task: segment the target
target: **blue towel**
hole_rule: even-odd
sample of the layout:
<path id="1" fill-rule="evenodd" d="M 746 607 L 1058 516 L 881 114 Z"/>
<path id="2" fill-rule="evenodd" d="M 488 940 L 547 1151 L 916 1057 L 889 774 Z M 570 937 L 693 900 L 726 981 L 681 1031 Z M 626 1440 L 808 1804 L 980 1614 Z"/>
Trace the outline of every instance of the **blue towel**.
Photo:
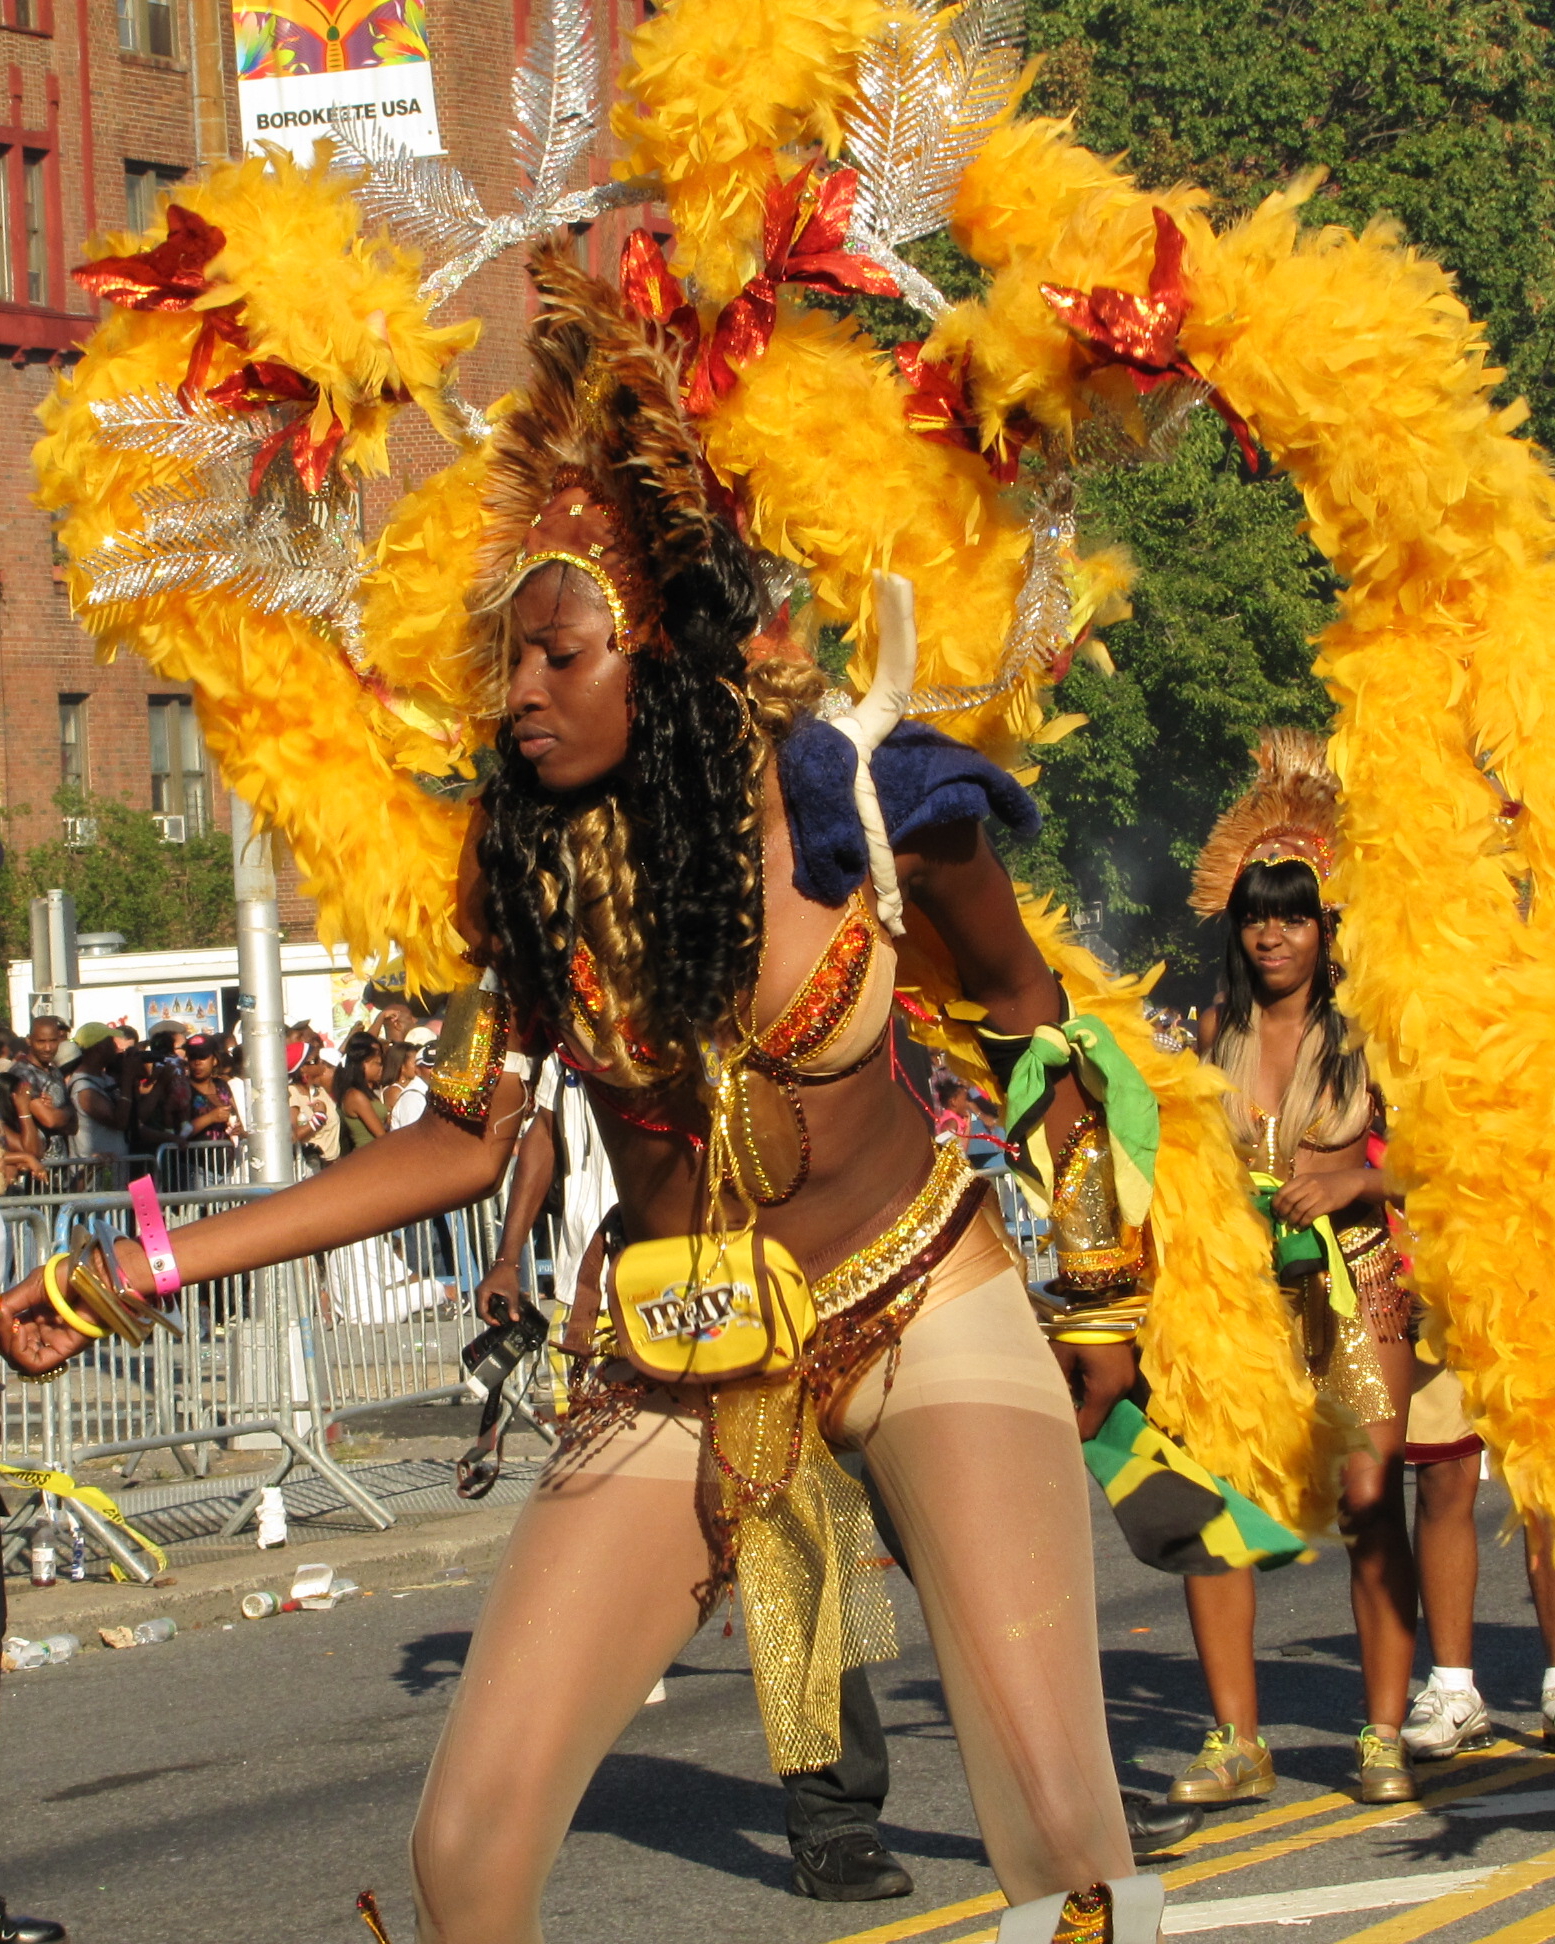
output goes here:
<path id="1" fill-rule="evenodd" d="M 892 846 L 902 848 L 924 830 L 960 820 L 997 815 L 1020 838 L 1035 835 L 1041 818 L 1029 794 L 1009 774 L 973 750 L 927 725 L 907 721 L 894 729 L 876 751 L 871 766 Z M 825 721 L 806 716 L 778 749 L 779 772 L 795 855 L 795 884 L 804 896 L 828 906 L 841 906 L 864 879 L 868 868 L 867 846 L 853 795 L 857 756 L 851 741 Z"/>

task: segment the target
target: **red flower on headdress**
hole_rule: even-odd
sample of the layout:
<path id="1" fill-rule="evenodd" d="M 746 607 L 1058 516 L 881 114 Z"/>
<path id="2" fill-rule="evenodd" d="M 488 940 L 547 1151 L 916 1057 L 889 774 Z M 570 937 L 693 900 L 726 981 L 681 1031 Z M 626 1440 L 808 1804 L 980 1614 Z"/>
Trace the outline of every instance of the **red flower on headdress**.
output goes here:
<path id="1" fill-rule="evenodd" d="M 1119 363 L 1129 369 L 1136 389 L 1143 395 L 1176 375 L 1204 381 L 1178 345 L 1178 337 L 1189 306 L 1181 275 L 1185 237 L 1168 213 L 1157 206 L 1153 211 L 1156 233 L 1156 251 L 1145 298 L 1104 285 L 1087 292 L 1062 285 L 1042 284 L 1043 295 L 1069 328 L 1098 354 L 1100 363 Z M 1208 401 L 1232 431 L 1252 471 L 1259 467 L 1248 424 L 1216 388 L 1210 390 Z"/>
<path id="2" fill-rule="evenodd" d="M 281 451 L 289 447 L 300 479 L 310 494 L 319 492 L 346 427 L 335 415 L 322 435 L 315 437 L 310 426 L 320 397 L 318 385 L 282 362 L 263 360 L 251 362 L 207 392 L 211 402 L 234 411 L 251 412 L 279 405 L 299 404 L 301 411 L 264 441 L 256 457 L 250 475 L 250 493 L 257 493 L 266 470 Z"/>
<path id="3" fill-rule="evenodd" d="M 72 277 L 84 290 L 128 310 L 186 312 L 214 288 L 205 270 L 225 246 L 225 233 L 191 210 L 173 203 L 167 210 L 167 236 L 162 243 L 131 257 L 104 257 L 74 268 Z M 239 303 L 202 310 L 201 325 L 179 395 L 184 401 L 204 383 L 217 337 L 242 347 L 246 339 L 238 319 Z"/>
<path id="4" fill-rule="evenodd" d="M 970 396 L 967 361 L 934 361 L 923 358 L 923 343 L 904 343 L 895 348 L 896 363 L 909 388 L 904 413 L 909 429 L 932 441 L 982 455 L 999 485 L 1011 486 L 1018 475 L 1020 451 L 1031 434 L 1030 422 L 1015 416 L 1003 425 L 993 446 L 983 446 L 979 420 Z"/>
<path id="5" fill-rule="evenodd" d="M 694 307 L 688 304 L 655 239 L 644 230 L 632 233 L 623 255 L 621 288 L 638 312 L 664 324 L 682 338 L 690 353 L 685 388 L 688 411 L 700 416 L 734 388 L 740 367 L 760 358 L 770 341 L 777 317 L 777 292 L 784 283 L 879 296 L 900 296 L 899 284 L 878 263 L 844 249 L 859 177 L 854 169 L 837 169 L 819 180 L 812 193 L 813 208 L 803 214 L 813 166 L 808 163 L 786 183 L 774 182 L 766 198 L 763 239 L 763 268 L 719 314 L 710 333 L 703 332 Z"/>

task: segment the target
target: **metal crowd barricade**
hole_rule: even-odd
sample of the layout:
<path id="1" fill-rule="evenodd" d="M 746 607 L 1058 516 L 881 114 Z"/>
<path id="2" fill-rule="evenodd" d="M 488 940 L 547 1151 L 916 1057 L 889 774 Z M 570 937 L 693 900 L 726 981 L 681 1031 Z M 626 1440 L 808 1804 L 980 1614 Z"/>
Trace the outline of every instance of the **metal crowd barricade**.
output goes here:
<path id="1" fill-rule="evenodd" d="M 138 1348 L 110 1336 L 93 1342 L 48 1386 L 23 1386 L 7 1380 L 2 1395 L 6 1462 L 51 1462 L 68 1471 L 86 1460 L 167 1448 L 190 1475 L 204 1471 L 211 1446 L 242 1440 L 281 1448 L 274 1474 L 264 1482 L 278 1484 L 298 1464 L 312 1468 L 380 1530 L 394 1524 L 393 1515 L 328 1457 L 323 1447 L 322 1403 L 308 1350 L 310 1318 L 298 1313 L 292 1265 L 187 1286 L 178 1299 L 182 1341 L 159 1329 Z M 99 1215 L 126 1233 L 132 1224 L 127 1194 L 47 1196 L 7 1213 L 7 1240 L 19 1259 L 38 1260 L 38 1250 L 67 1245 L 72 1228 Z M 162 1202 L 172 1228 L 271 1191 L 262 1187 L 229 1186 L 166 1194 Z M 236 1510 L 223 1532 L 239 1532 L 258 1505 L 257 1491 Z M 108 1547 L 137 1578 L 150 1577 L 141 1562 L 118 1542 Z M 38 1392 L 40 1402 L 12 1399 L 15 1390 Z"/>
<path id="2" fill-rule="evenodd" d="M 148 1156 L 127 1154 L 80 1158 L 72 1157 L 42 1162 L 41 1167 L 41 1186 L 29 1199 L 35 1201 L 68 1194 L 95 1195 L 123 1192 L 131 1178 L 151 1172 L 152 1162 Z"/>
<path id="3" fill-rule="evenodd" d="M 193 1191 L 214 1187 L 248 1184 L 249 1178 L 247 1137 L 228 1139 L 165 1143 L 158 1147 L 155 1157 L 155 1174 L 159 1190 L 165 1193 Z"/>
<path id="4" fill-rule="evenodd" d="M 1021 1253 L 1025 1263 L 1027 1288 L 1033 1289 L 1057 1277 L 1057 1259 L 1050 1242 L 1048 1227 L 1035 1216 L 1020 1189 L 1014 1175 L 1006 1169 L 986 1170 L 987 1177 L 995 1184 L 1001 1216 L 1007 1231 Z"/>
<path id="5" fill-rule="evenodd" d="M 475 1309 L 475 1293 L 497 1250 L 506 1198 L 500 1194 L 482 1202 L 291 1265 L 298 1278 L 297 1309 L 309 1331 L 323 1409 L 322 1437 L 330 1425 L 398 1406 L 467 1397 L 460 1349 L 485 1326 Z M 518 1413 L 549 1442 L 555 1434 L 536 1410 L 533 1393 L 546 1376 L 543 1356 L 529 1359 L 511 1381 Z M 531 1242 L 522 1265 L 524 1287 L 537 1290 L 540 1261 Z"/>

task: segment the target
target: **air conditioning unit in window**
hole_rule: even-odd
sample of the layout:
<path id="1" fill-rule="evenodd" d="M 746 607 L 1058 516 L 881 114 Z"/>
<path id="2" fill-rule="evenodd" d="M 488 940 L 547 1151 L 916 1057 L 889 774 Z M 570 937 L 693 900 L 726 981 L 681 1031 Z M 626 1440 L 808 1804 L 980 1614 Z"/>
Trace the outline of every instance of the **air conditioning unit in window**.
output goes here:
<path id="1" fill-rule="evenodd" d="M 153 818 L 163 841 L 167 843 L 182 843 L 186 841 L 187 832 L 185 815 L 180 814 L 156 814 Z"/>
<path id="2" fill-rule="evenodd" d="M 68 848 L 86 848 L 96 843 L 98 835 L 97 819 L 90 817 L 67 817 L 63 819 L 64 833 L 63 841 Z"/>

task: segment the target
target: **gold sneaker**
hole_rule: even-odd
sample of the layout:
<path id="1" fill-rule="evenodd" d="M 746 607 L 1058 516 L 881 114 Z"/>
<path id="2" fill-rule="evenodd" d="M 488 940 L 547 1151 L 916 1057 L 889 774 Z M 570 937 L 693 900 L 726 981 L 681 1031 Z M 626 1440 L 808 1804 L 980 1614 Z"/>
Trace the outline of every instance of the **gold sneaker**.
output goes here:
<path id="1" fill-rule="evenodd" d="M 1357 1741 L 1357 1756 L 1362 1802 L 1369 1804 L 1412 1801 L 1417 1799 L 1418 1791 L 1408 1752 L 1397 1730 L 1367 1724 Z"/>
<path id="2" fill-rule="evenodd" d="M 1269 1796 L 1277 1786 L 1271 1755 L 1261 1735 L 1256 1741 L 1238 1736 L 1232 1724 L 1222 1724 L 1209 1732 L 1199 1753 L 1170 1788 L 1168 1799 L 1170 1803 L 1216 1806 Z"/>

